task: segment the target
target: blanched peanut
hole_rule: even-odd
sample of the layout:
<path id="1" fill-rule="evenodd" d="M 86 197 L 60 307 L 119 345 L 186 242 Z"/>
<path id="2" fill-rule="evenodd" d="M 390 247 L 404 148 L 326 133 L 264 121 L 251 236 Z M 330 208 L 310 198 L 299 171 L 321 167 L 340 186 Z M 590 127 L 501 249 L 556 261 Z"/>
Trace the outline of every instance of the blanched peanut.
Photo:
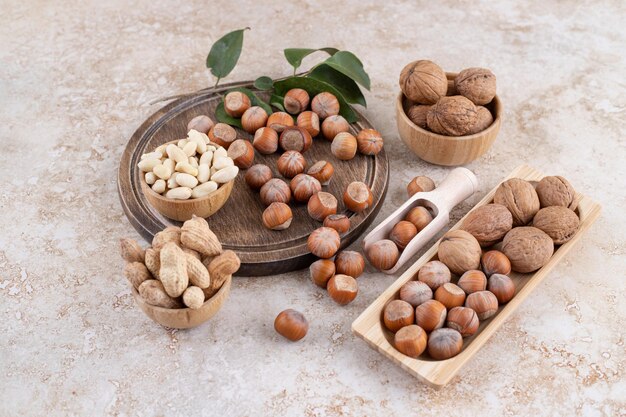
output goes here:
<path id="1" fill-rule="evenodd" d="M 153 151 L 155 152 L 146 153 L 142 155 L 140 159 L 142 160 L 147 159 L 161 159 L 163 156 L 162 152 L 157 151 Z"/>
<path id="2" fill-rule="evenodd" d="M 160 194 L 164 192 L 166 188 L 166 184 L 165 180 L 161 179 L 158 179 L 151 187 L 153 191 Z"/>
<path id="3" fill-rule="evenodd" d="M 162 164 L 168 168 L 169 168 L 172 173 L 175 171 L 175 163 L 172 159 L 166 158 L 163 162 Z"/>
<path id="4" fill-rule="evenodd" d="M 188 133 L 188 137 L 190 141 L 196 143 L 197 146 L 196 151 L 199 154 L 204 154 L 207 149 L 208 136 L 205 134 L 192 129 Z"/>
<path id="5" fill-rule="evenodd" d="M 171 176 L 167 181 L 167 188 L 172 189 L 179 187 L 178 183 L 176 181 L 177 172 L 173 172 Z"/>
<path id="6" fill-rule="evenodd" d="M 208 150 L 206 152 L 202 154 L 199 161 L 199 165 L 211 165 L 213 158 L 213 152 Z"/>
<path id="7" fill-rule="evenodd" d="M 183 148 L 183 151 L 188 157 L 193 156 L 196 154 L 197 144 L 194 142 L 187 142 Z"/>
<path id="8" fill-rule="evenodd" d="M 149 172 L 145 174 L 145 180 L 148 185 L 153 185 L 157 179 L 155 174 L 153 172 Z"/>
<path id="9" fill-rule="evenodd" d="M 155 175 L 159 178 L 165 180 L 169 179 L 172 173 L 172 171 L 166 166 L 161 164 L 154 167 L 153 170 L 154 175 Z"/>
<path id="10" fill-rule="evenodd" d="M 213 181 L 209 181 L 195 187 L 192 191 L 191 198 L 199 198 L 204 197 L 217 190 L 219 185 Z"/>
<path id="11" fill-rule="evenodd" d="M 220 170 L 227 167 L 232 166 L 234 165 L 234 161 L 230 158 L 226 157 L 218 157 L 213 159 L 213 166 L 216 170 Z"/>
<path id="12" fill-rule="evenodd" d="M 222 157 L 227 157 L 227 151 L 226 149 L 222 147 L 218 147 L 214 152 L 214 159 Z"/>
<path id="13" fill-rule="evenodd" d="M 187 162 L 188 157 L 182 149 L 173 144 L 169 144 L 166 148 L 166 150 L 168 157 L 177 163 L 182 162 Z"/>
<path id="14" fill-rule="evenodd" d="M 238 175 L 239 168 L 235 166 L 230 166 L 219 170 L 211 176 L 211 180 L 217 183 L 226 183 L 234 179 Z"/>
<path id="15" fill-rule="evenodd" d="M 155 152 L 158 152 L 165 156 L 166 154 L 166 148 L 167 144 L 163 144 L 156 148 Z"/>
<path id="16" fill-rule="evenodd" d="M 176 187 L 178 188 L 171 189 L 166 192 L 165 197 L 168 198 L 182 200 L 189 199 L 191 196 L 192 191 L 190 188 L 186 187 Z"/>
<path id="17" fill-rule="evenodd" d="M 140 170 L 144 172 L 149 172 L 153 171 L 154 167 L 158 165 L 161 165 L 161 160 L 159 159 L 143 159 L 137 165 Z"/>
<path id="18" fill-rule="evenodd" d="M 183 139 L 178 140 L 177 145 L 180 149 L 184 148 L 184 146 L 188 143 L 188 139 L 185 138 Z"/>
<path id="19" fill-rule="evenodd" d="M 198 166 L 198 173 L 197 178 L 200 183 L 204 183 L 208 181 L 210 177 L 210 169 L 209 165 L 203 164 L 202 164 Z"/>
<path id="20" fill-rule="evenodd" d="M 197 168 L 195 168 L 189 164 L 189 163 L 186 159 L 185 161 L 179 162 L 176 164 L 175 171 L 184 173 L 189 174 L 195 176 L 198 174 Z"/>
<path id="21" fill-rule="evenodd" d="M 198 164 L 199 165 L 197 157 L 193 156 L 189 157 L 188 161 L 191 166 L 195 168 L 198 168 Z"/>
<path id="22" fill-rule="evenodd" d="M 196 177 L 189 174 L 183 173 L 179 173 L 176 177 L 176 181 L 180 186 L 185 187 L 193 188 L 198 184 L 198 180 Z"/>

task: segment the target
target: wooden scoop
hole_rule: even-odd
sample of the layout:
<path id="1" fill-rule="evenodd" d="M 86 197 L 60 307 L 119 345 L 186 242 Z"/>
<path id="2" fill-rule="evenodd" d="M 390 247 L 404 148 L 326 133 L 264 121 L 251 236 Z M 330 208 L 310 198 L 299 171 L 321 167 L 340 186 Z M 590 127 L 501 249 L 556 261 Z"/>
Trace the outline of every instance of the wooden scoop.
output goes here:
<path id="1" fill-rule="evenodd" d="M 432 221 L 412 239 L 403 251 L 394 267 L 388 270 L 383 270 L 384 273 L 392 274 L 402 267 L 406 261 L 412 257 L 444 227 L 448 224 L 450 211 L 458 204 L 473 194 L 477 190 L 478 181 L 475 175 L 467 169 L 460 167 L 451 171 L 438 188 L 432 191 L 416 193 L 406 202 L 382 222 L 364 238 L 363 244 L 366 251 L 373 243 L 383 239 L 387 239 L 392 229 L 399 221 L 403 220 L 409 211 L 415 207 L 420 206 L 427 208 L 433 217 Z"/>

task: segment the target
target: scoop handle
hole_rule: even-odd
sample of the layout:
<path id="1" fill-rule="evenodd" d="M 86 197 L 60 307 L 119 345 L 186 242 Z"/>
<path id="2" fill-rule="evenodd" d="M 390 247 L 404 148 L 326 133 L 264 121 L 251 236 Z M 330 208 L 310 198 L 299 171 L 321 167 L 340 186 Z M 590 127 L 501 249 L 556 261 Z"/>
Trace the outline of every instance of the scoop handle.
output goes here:
<path id="1" fill-rule="evenodd" d="M 462 167 L 458 167 L 451 171 L 448 175 L 435 190 L 421 194 L 420 199 L 429 201 L 437 207 L 440 213 L 441 211 L 449 212 L 458 204 L 469 197 L 477 191 L 478 187 L 478 181 L 475 175 L 469 170 Z"/>

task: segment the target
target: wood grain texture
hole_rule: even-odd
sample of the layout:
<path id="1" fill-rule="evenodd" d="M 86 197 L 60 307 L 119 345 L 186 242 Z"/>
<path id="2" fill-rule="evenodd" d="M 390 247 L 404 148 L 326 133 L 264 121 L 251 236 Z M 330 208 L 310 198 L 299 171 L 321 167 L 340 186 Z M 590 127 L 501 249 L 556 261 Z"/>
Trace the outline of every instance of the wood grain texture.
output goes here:
<path id="1" fill-rule="evenodd" d="M 230 198 L 222 208 L 207 220 L 211 228 L 221 240 L 225 249 L 235 250 L 243 263 L 236 275 L 249 276 L 278 274 L 306 267 L 315 260 L 306 247 L 307 236 L 322 224 L 308 217 L 306 204 L 291 204 L 294 218 L 290 227 L 283 231 L 270 231 L 263 226 L 261 218 L 264 209 L 257 192 L 252 192 L 243 180 L 243 170 L 235 180 Z M 200 91 L 197 95 L 181 98 L 167 105 L 148 118 L 132 136 L 122 156 L 118 173 L 118 189 L 122 206 L 130 222 L 145 239 L 150 241 L 155 233 L 167 226 L 180 224 L 161 215 L 152 207 L 141 191 L 140 182 L 140 173 L 136 166 L 141 155 L 166 142 L 185 137 L 187 121 L 198 115 L 206 114 L 214 119 L 214 110 L 222 98 L 214 92 Z M 348 214 L 351 224 L 350 230 L 342 236 L 341 247 L 346 247 L 363 233 L 375 218 L 386 195 L 389 178 L 388 160 L 384 150 L 375 157 L 358 154 L 352 161 L 341 161 L 334 157 L 330 150 L 330 142 L 320 137 L 314 139 L 313 146 L 303 154 L 309 166 L 319 160 L 327 160 L 333 164 L 335 173 L 329 185 L 322 188 L 337 197 L 339 203 L 338 212 Z M 348 183 L 355 181 L 364 181 L 370 187 L 374 196 L 372 208 L 360 213 L 347 212 L 341 198 Z M 255 163 L 267 164 L 280 179 L 275 163 L 280 153 L 265 155 L 255 153 Z M 360 113 L 360 120 L 351 125 L 351 132 L 356 135 L 361 129 L 373 127 Z M 216 93 L 221 93 L 233 87 L 250 86 L 249 82 L 224 85 Z M 253 136 L 237 128 L 238 137 L 251 140 Z"/>
<path id="2" fill-rule="evenodd" d="M 511 273 L 510 277 L 516 283 L 516 294 L 510 302 L 500 307 L 496 315 L 489 319 L 481 322 L 477 333 L 471 337 L 464 339 L 463 351 L 455 357 L 441 361 L 432 360 L 426 354 L 417 359 L 410 358 L 397 351 L 393 346 L 393 334 L 382 327 L 381 319 L 383 308 L 390 300 L 398 298 L 399 291 L 403 284 L 415 278 L 422 265 L 437 258 L 438 241 L 413 265 L 374 301 L 352 324 L 352 329 L 355 334 L 363 339 L 372 347 L 417 378 L 438 389 L 444 387 L 486 342 L 525 299 L 543 280 L 581 238 L 599 216 L 601 209 L 600 205 L 580 194 L 580 203 L 577 210 L 580 218 L 580 228 L 571 240 L 557 248 L 549 262 L 539 270 L 530 274 Z M 544 175 L 526 165 L 516 168 L 505 180 L 511 178 L 520 178 L 532 181 L 539 181 Z M 492 202 L 497 185 L 473 209 Z M 450 229 L 458 229 L 467 215 Z"/>

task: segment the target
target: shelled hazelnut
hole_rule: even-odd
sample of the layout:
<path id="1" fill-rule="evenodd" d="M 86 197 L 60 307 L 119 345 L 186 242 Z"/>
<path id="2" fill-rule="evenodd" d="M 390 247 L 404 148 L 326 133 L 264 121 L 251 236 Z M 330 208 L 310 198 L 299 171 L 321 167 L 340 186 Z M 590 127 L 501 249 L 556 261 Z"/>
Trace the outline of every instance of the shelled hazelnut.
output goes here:
<path id="1" fill-rule="evenodd" d="M 309 199 L 307 205 L 307 210 L 310 217 L 318 221 L 324 221 L 327 217 L 336 213 L 337 209 L 337 199 L 330 193 L 319 191 L 312 195 Z M 304 175 L 303 173 L 298 175 Z"/>
<path id="2" fill-rule="evenodd" d="M 258 190 L 273 177 L 272 171 L 268 166 L 261 164 L 257 164 L 250 167 L 246 172 L 244 179 L 250 188 L 254 190 Z"/>
<path id="3" fill-rule="evenodd" d="M 261 187 L 260 192 L 260 196 L 262 203 L 268 206 L 274 202 L 279 202 L 287 204 L 291 201 L 291 191 L 289 185 L 280 179 L 274 178 L 268 181 Z"/>
<path id="4" fill-rule="evenodd" d="M 377 155 L 383 149 L 384 143 L 383 139 L 380 133 L 373 129 L 362 129 L 357 135 L 357 148 L 359 152 L 364 155 L 370 155 L 368 156 Z"/>
<path id="5" fill-rule="evenodd" d="M 276 152 L 278 148 L 278 133 L 273 129 L 269 127 L 262 127 L 256 131 L 254 135 L 253 144 L 254 148 L 260 153 L 266 155 L 272 154 Z"/>
<path id="6" fill-rule="evenodd" d="M 320 119 L 324 119 L 330 116 L 339 114 L 340 106 L 339 102 L 336 97 L 332 94 L 328 92 L 323 92 L 316 95 L 311 102 L 311 108 L 313 112 L 317 113 Z"/>
<path id="7" fill-rule="evenodd" d="M 327 289 L 329 296 L 337 303 L 341 305 L 347 305 L 355 299 L 358 293 L 358 285 L 355 279 L 347 275 L 337 274 L 332 277 L 328 282 Z"/>
<path id="8" fill-rule="evenodd" d="M 291 114 L 298 114 L 304 111 L 308 107 L 310 99 L 308 93 L 304 90 L 299 88 L 295 88 L 290 90 L 285 94 L 283 104 L 286 111 Z"/>
<path id="9" fill-rule="evenodd" d="M 373 196 L 371 191 L 367 185 L 362 182 L 355 181 L 349 184 L 343 195 L 343 200 L 346 208 L 354 212 L 360 212 L 365 210 L 370 207 L 373 202 Z"/>
<path id="10" fill-rule="evenodd" d="M 241 123 L 244 130 L 249 133 L 252 134 L 262 127 L 266 126 L 268 118 L 268 114 L 262 107 L 258 106 L 252 106 L 246 110 L 243 114 L 241 118 Z"/>
<path id="11" fill-rule="evenodd" d="M 335 115 L 327 117 L 322 123 L 321 130 L 323 135 L 325 139 L 331 141 L 340 133 L 345 132 L 349 132 L 350 128 L 350 124 L 346 120 L 346 119 L 339 115 Z"/>
<path id="12" fill-rule="evenodd" d="M 287 178 L 292 178 L 301 173 L 305 171 L 306 165 L 306 161 L 302 155 L 302 154 L 296 151 L 287 151 L 280 156 L 277 162 L 277 168 L 280 174 Z"/>
<path id="13" fill-rule="evenodd" d="M 334 156 L 341 160 L 345 161 L 353 159 L 356 154 L 357 148 L 357 141 L 355 137 L 351 134 L 347 132 L 343 132 L 336 135 L 332 141 L 331 146 L 331 151 Z"/>
<path id="14" fill-rule="evenodd" d="M 238 91 L 232 91 L 224 96 L 224 109 L 229 116 L 236 118 L 241 118 L 245 111 L 249 109 L 251 105 L 251 102 L 249 98 L 245 93 Z"/>
<path id="15" fill-rule="evenodd" d="M 312 232 L 309 236 L 307 242 L 307 246 L 310 252 L 317 257 L 325 259 L 330 258 L 336 254 L 340 246 L 340 238 L 338 232 L 332 228 L 324 227 L 320 227 Z"/>
<path id="16" fill-rule="evenodd" d="M 343 251 L 338 253 L 335 259 L 336 270 L 338 274 L 343 274 L 348 275 L 356 279 L 364 272 L 365 266 L 365 261 L 361 253 L 354 251 Z"/>
<path id="17" fill-rule="evenodd" d="M 326 288 L 329 280 L 334 276 L 336 272 L 336 268 L 335 264 L 332 260 L 326 259 L 319 259 L 311 264 L 309 269 L 310 271 L 311 280 L 319 287 Z"/>
<path id="18" fill-rule="evenodd" d="M 468 295 L 466 299 L 465 306 L 474 310 L 480 320 L 484 320 L 490 318 L 497 312 L 498 306 L 498 300 L 492 292 L 488 291 L 478 291 Z"/>
<path id="19" fill-rule="evenodd" d="M 430 332 L 443 326 L 447 315 L 446 307 L 440 302 L 436 300 L 428 300 L 415 308 L 415 323 L 419 326 L 423 328 L 426 332 Z"/>
<path id="20" fill-rule="evenodd" d="M 305 337 L 308 331 L 309 327 L 308 321 L 302 313 L 292 309 L 288 309 L 281 312 L 275 319 L 274 326 L 276 332 L 291 341 L 297 341 Z"/>
<path id="21" fill-rule="evenodd" d="M 426 227 L 433 219 L 432 215 L 430 213 L 427 208 L 421 206 L 417 206 L 410 210 L 405 217 L 405 220 L 411 222 L 417 229 L 418 233 Z"/>
<path id="22" fill-rule="evenodd" d="M 392 300 L 385 306 L 383 314 L 383 320 L 386 328 L 392 332 L 396 332 L 403 327 L 413 324 L 415 317 L 415 312 L 412 306 L 407 302 L 400 300 Z"/>
<path id="23" fill-rule="evenodd" d="M 396 264 L 400 256 L 398 248 L 394 242 L 388 239 L 385 239 L 375 242 L 366 249 L 366 256 L 371 265 L 380 270 L 389 270 Z"/>
<path id="24" fill-rule="evenodd" d="M 311 166 L 307 172 L 307 173 L 315 178 L 323 185 L 328 185 L 334 173 L 334 168 L 331 163 L 324 160 L 320 160 L 322 161 L 318 161 Z"/>
<path id="25" fill-rule="evenodd" d="M 285 151 L 296 151 L 302 153 L 308 150 L 312 143 L 312 137 L 306 129 L 295 126 L 290 127 L 285 127 L 279 137 L 279 146 Z"/>
<path id="26" fill-rule="evenodd" d="M 271 128 L 277 132 L 277 133 L 281 133 L 288 127 L 294 126 L 294 121 L 291 115 L 285 112 L 275 112 L 268 116 L 267 127 Z"/>
<path id="27" fill-rule="evenodd" d="M 389 239 L 397 245 L 400 250 L 403 250 L 408 244 L 417 234 L 417 229 L 411 222 L 407 221 L 400 221 L 393 227 L 389 235 Z"/>
<path id="28" fill-rule="evenodd" d="M 319 117 L 316 112 L 308 111 L 304 111 L 298 115 L 296 122 L 297 126 L 305 129 L 312 137 L 316 137 L 320 132 L 320 124 Z"/>
<path id="29" fill-rule="evenodd" d="M 215 125 L 212 119 L 205 115 L 200 115 L 195 117 L 188 122 L 187 128 L 187 132 L 194 130 L 208 135 L 209 130 Z"/>
<path id="30" fill-rule="evenodd" d="M 273 230 L 283 230 L 288 228 L 292 221 L 293 215 L 291 209 L 287 204 L 280 202 L 273 202 L 264 210 L 262 217 L 263 223 L 266 228 Z"/>
<path id="31" fill-rule="evenodd" d="M 468 337 L 474 334 L 478 330 L 479 320 L 475 311 L 470 308 L 458 306 L 460 307 L 455 307 L 449 310 L 447 315 L 446 326 L 458 331 L 463 337 Z"/>
<path id="32" fill-rule="evenodd" d="M 425 350 L 427 346 L 427 333 L 420 327 L 414 324 L 403 327 L 396 332 L 394 338 L 394 345 L 396 349 L 405 355 L 414 358 L 419 357 Z"/>
<path id="33" fill-rule="evenodd" d="M 487 284 L 487 279 L 485 275 L 482 271 L 476 270 L 469 270 L 462 274 L 458 282 L 458 286 L 468 295 L 475 292 L 482 291 L 486 290 Z"/>
<path id="34" fill-rule="evenodd" d="M 512 299 L 515 294 L 516 289 L 514 284 L 511 278 L 506 275 L 500 274 L 494 274 L 489 277 L 487 289 L 494 294 L 500 304 L 504 304 L 508 302 Z"/>
<path id="35" fill-rule="evenodd" d="M 448 310 L 455 307 L 462 306 L 465 300 L 466 295 L 463 289 L 456 285 L 452 283 L 445 283 L 435 290 L 434 299 L 443 304 Z"/>
<path id="36" fill-rule="evenodd" d="M 434 260 L 423 265 L 418 272 L 418 280 L 425 283 L 427 285 L 434 291 L 442 285 L 451 281 L 451 273 L 448 267 L 442 262 Z"/>
<path id="37" fill-rule="evenodd" d="M 418 281 L 409 281 L 402 286 L 400 290 L 400 299 L 406 301 L 414 307 L 416 307 L 433 298 L 433 292 L 429 286 L 422 282 Z"/>
<path id="38" fill-rule="evenodd" d="M 318 180 L 311 176 L 306 174 L 298 174 L 290 181 L 290 186 L 294 199 L 299 202 L 303 202 L 307 201 L 315 194 L 321 191 L 321 185 Z"/>
<path id="39" fill-rule="evenodd" d="M 494 274 L 499 274 L 508 275 L 511 271 L 511 264 L 508 258 L 502 252 L 495 250 L 491 250 L 484 253 L 481 258 L 481 263 L 482 269 L 486 276 L 489 277 Z"/>
<path id="40" fill-rule="evenodd" d="M 338 233 L 342 234 L 347 232 L 350 228 L 350 219 L 344 214 L 331 214 L 325 218 L 323 222 L 323 226 L 328 227 L 335 229 Z"/>
<path id="41" fill-rule="evenodd" d="M 417 176 L 408 183 L 407 188 L 407 193 L 409 197 L 410 197 L 419 192 L 427 192 L 431 191 L 435 189 L 435 184 L 433 180 L 428 177 L 424 176 Z"/>
<path id="42" fill-rule="evenodd" d="M 223 123 L 216 123 L 209 131 L 208 136 L 210 141 L 226 149 L 228 149 L 232 142 L 236 141 L 237 135 L 236 130 L 227 124 Z"/>
<path id="43" fill-rule="evenodd" d="M 254 149 L 252 145 L 249 141 L 241 139 L 237 139 L 231 144 L 228 149 L 228 157 L 231 158 L 236 166 L 242 169 L 246 169 L 250 167 L 253 163 L 254 159 Z"/>
<path id="44" fill-rule="evenodd" d="M 440 360 L 448 359 L 455 356 L 461 352 L 463 344 L 462 334 L 451 328 L 440 328 L 431 333 L 428 339 L 428 353 L 433 359 Z"/>

